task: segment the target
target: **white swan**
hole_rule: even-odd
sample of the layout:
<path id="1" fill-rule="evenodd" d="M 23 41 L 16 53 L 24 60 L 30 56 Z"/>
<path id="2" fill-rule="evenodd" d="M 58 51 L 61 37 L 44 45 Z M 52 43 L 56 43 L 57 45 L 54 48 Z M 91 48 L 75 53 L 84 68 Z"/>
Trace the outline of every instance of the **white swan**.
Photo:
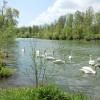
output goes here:
<path id="1" fill-rule="evenodd" d="M 58 59 L 54 61 L 53 62 L 53 63 L 58 64 L 64 64 L 66 62 L 64 60 Z"/>
<path id="2" fill-rule="evenodd" d="M 68 59 L 71 60 L 72 58 L 72 56 L 68 56 Z"/>
<path id="3" fill-rule="evenodd" d="M 39 56 L 41 58 L 45 58 L 46 57 L 45 50 L 43 55 L 41 52 Z"/>
<path id="4" fill-rule="evenodd" d="M 25 48 L 22 48 L 21 51 L 24 52 L 25 52 Z"/>
<path id="5" fill-rule="evenodd" d="M 36 57 L 44 58 L 46 56 L 46 52 L 45 50 L 43 55 L 40 51 L 41 50 L 36 50 Z"/>
<path id="6" fill-rule="evenodd" d="M 72 56 L 72 50 L 69 56 L 68 55 L 68 59 L 71 63 L 73 57 Z"/>
<path id="7" fill-rule="evenodd" d="M 46 56 L 46 58 L 45 56 L 46 60 L 55 60 L 55 58 L 51 56 Z"/>
<path id="8" fill-rule="evenodd" d="M 45 51 L 45 56 L 46 60 L 53 60 L 57 59 L 53 57 L 54 55 L 54 50 L 53 52 L 53 56 L 48 55 Z"/>
<path id="9" fill-rule="evenodd" d="M 71 54 L 69 57 L 68 55 L 68 59 L 71 63 L 72 58 Z"/>
<path id="10" fill-rule="evenodd" d="M 92 60 L 92 55 L 90 55 L 89 65 L 90 65 L 94 66 L 95 64 L 95 60 Z"/>
<path id="11" fill-rule="evenodd" d="M 81 69 L 78 69 L 87 74 L 96 74 L 96 65 L 94 69 L 88 66 L 86 66 L 82 67 Z"/>
<path id="12" fill-rule="evenodd" d="M 40 51 L 38 50 L 36 50 L 36 57 L 39 57 L 40 55 Z"/>

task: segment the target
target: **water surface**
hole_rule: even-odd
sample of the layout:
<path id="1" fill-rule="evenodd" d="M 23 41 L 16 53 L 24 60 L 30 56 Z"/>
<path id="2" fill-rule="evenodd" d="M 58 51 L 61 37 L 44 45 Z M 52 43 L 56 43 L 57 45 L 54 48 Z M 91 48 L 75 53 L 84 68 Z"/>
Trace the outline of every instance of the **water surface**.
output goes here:
<path id="1" fill-rule="evenodd" d="M 66 60 L 66 63 L 62 65 L 59 65 L 55 64 L 51 61 L 45 61 L 45 64 L 40 65 L 40 61 L 37 57 L 37 63 L 39 67 L 44 66 L 46 67 L 46 78 L 48 82 L 49 83 L 56 84 L 61 87 L 65 90 L 74 91 L 80 91 L 84 92 L 84 93 L 94 97 L 93 100 L 96 96 L 99 100 L 100 98 L 99 94 L 100 92 L 100 71 L 99 67 L 97 70 L 97 74 L 95 75 L 90 75 L 84 74 L 79 71 L 80 68 L 84 66 L 88 66 L 89 56 L 91 54 L 93 59 L 100 57 L 100 42 L 93 41 L 89 42 L 83 41 L 68 41 L 60 40 L 62 41 L 50 40 L 32 39 L 21 38 L 17 38 L 14 45 L 9 44 L 7 48 L 8 51 L 12 53 L 14 58 L 13 60 L 16 61 L 12 64 L 9 64 L 10 67 L 13 67 L 17 69 L 17 72 L 11 77 L 6 80 L 5 79 L 0 81 L 0 87 L 4 87 L 2 88 L 8 87 L 12 87 L 29 86 L 33 86 L 35 85 L 34 68 L 34 64 L 33 60 L 32 55 L 34 52 L 34 48 L 35 50 L 39 50 L 43 53 L 45 49 L 47 52 L 48 53 L 52 53 L 54 50 L 54 56 L 58 59 Z M 71 50 L 72 52 L 72 57 L 73 55 L 72 63 L 68 63 L 68 55 L 69 57 Z M 23 47 L 25 50 L 25 52 L 22 52 Z M 40 78 L 42 74 L 43 73 L 40 73 Z M 33 70 L 32 68 L 33 66 Z"/>

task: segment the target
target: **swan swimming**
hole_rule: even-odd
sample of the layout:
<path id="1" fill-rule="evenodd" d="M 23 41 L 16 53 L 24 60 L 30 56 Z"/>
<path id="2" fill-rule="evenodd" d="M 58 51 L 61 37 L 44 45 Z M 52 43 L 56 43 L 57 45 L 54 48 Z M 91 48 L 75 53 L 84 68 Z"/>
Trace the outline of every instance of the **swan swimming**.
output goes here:
<path id="1" fill-rule="evenodd" d="M 38 50 L 36 50 L 36 57 L 39 57 L 40 55 L 40 51 Z"/>
<path id="2" fill-rule="evenodd" d="M 54 55 L 54 50 L 53 52 L 53 56 L 47 55 L 46 51 L 45 54 L 46 61 L 47 60 L 53 60 L 57 59 L 53 57 Z"/>
<path id="3" fill-rule="evenodd" d="M 46 56 L 46 58 L 45 56 L 46 60 L 54 60 L 57 59 L 51 56 Z"/>
<path id="4" fill-rule="evenodd" d="M 25 52 L 25 48 L 22 48 L 21 51 L 24 52 Z"/>
<path id="5" fill-rule="evenodd" d="M 68 56 L 68 60 L 70 61 L 70 64 L 72 60 L 72 56 L 70 56 L 72 55 Z"/>
<path id="6" fill-rule="evenodd" d="M 70 62 L 71 63 L 73 57 L 72 56 L 72 52 L 71 50 L 69 57 L 68 55 L 68 59 Z"/>
<path id="7" fill-rule="evenodd" d="M 90 55 L 89 65 L 90 65 L 94 66 L 95 64 L 95 60 L 92 60 L 92 55 Z"/>
<path id="8" fill-rule="evenodd" d="M 46 52 L 45 54 L 46 51 L 45 50 L 43 55 L 40 51 L 41 50 L 36 50 L 36 57 L 44 58 L 46 56 Z"/>
<path id="9" fill-rule="evenodd" d="M 54 61 L 53 62 L 53 63 L 58 64 L 64 64 L 66 62 L 64 60 L 58 59 Z"/>
<path id="10" fill-rule="evenodd" d="M 86 66 L 82 67 L 81 69 L 78 69 L 87 74 L 96 74 L 96 65 L 94 69 L 88 66 Z"/>

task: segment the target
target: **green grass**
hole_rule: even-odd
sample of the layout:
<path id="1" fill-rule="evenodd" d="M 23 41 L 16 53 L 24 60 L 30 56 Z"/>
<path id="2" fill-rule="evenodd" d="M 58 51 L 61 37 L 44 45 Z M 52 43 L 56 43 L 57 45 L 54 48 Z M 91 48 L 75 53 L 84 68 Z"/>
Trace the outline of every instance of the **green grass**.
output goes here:
<path id="1" fill-rule="evenodd" d="M 14 73 L 15 70 L 11 68 L 5 67 L 0 67 L 0 78 L 6 78 L 10 76 Z"/>
<path id="2" fill-rule="evenodd" d="M 0 100 L 87 100 L 86 96 L 85 96 L 80 93 L 77 93 L 73 94 L 75 93 L 70 93 L 64 92 L 57 88 L 58 87 L 51 86 L 47 86 L 45 87 L 41 87 L 37 89 L 35 88 L 12 88 L 4 89 L 0 89 Z"/>

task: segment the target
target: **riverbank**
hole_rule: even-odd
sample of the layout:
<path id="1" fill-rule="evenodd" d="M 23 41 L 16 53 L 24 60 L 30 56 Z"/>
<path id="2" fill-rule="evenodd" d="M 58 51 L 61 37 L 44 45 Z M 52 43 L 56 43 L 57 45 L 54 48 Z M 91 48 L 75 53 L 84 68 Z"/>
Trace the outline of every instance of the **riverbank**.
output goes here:
<path id="1" fill-rule="evenodd" d="M 71 93 L 65 92 L 61 90 L 56 87 L 52 86 L 44 86 L 46 87 L 34 88 L 12 88 L 4 89 L 0 89 L 0 100 L 88 100 L 87 97 L 80 93 Z"/>

